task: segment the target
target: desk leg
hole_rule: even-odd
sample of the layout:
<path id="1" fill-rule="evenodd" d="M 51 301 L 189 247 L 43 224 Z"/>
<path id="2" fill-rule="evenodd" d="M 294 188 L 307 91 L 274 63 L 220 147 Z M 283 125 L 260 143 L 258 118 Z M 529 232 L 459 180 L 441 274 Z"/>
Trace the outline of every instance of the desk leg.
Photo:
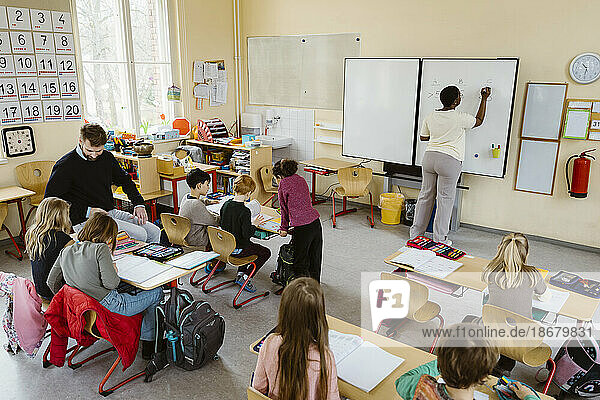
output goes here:
<path id="1" fill-rule="evenodd" d="M 318 204 L 316 202 L 316 174 L 313 170 L 312 175 L 312 205 Z"/>
<path id="2" fill-rule="evenodd" d="M 7 226 L 3 225 L 1 228 L 6 230 L 16 250 L 16 254 L 8 250 L 5 251 L 5 253 L 14 257 L 20 261 L 23 259 L 23 253 L 21 249 Z M 21 239 L 22 243 L 24 243 L 24 235 L 26 230 L 21 198 L 7 203 L 16 202 L 18 210 L 19 214 L 19 217 L 21 225 L 21 233 L 17 237 Z"/>
<path id="3" fill-rule="evenodd" d="M 177 192 L 178 186 L 178 180 L 172 180 L 171 182 L 172 190 L 173 206 L 174 214 L 178 214 L 179 209 L 178 204 L 178 190 Z"/>
<path id="4" fill-rule="evenodd" d="M 22 204 L 22 199 L 18 199 L 17 201 L 17 205 L 19 216 L 21 227 L 21 231 L 19 235 L 20 239 L 24 242 L 24 238 L 26 230 L 25 222 Z"/>

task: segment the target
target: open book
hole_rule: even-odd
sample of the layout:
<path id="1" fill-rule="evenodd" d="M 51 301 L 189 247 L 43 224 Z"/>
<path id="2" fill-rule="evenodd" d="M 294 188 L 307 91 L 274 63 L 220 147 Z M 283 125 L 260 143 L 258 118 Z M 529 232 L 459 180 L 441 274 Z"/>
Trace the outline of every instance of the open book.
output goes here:
<path id="1" fill-rule="evenodd" d="M 119 278 L 140 284 L 154 277 L 171 268 L 171 266 L 162 264 L 144 257 L 137 256 L 129 254 L 126 254 L 115 261 L 118 271 Z"/>
<path id="2" fill-rule="evenodd" d="M 390 261 L 412 267 L 413 267 L 415 271 L 424 273 L 439 279 L 443 279 L 463 265 L 462 263 L 444 258 L 436 255 L 433 251 L 410 248 L 405 248 L 407 249 Z"/>
<path id="3" fill-rule="evenodd" d="M 329 346 L 334 355 L 338 376 L 341 379 L 366 392 L 370 392 L 374 388 L 397 368 L 405 360 L 387 352 L 371 342 L 364 341 L 360 336 L 342 333 L 329 329 Z"/>

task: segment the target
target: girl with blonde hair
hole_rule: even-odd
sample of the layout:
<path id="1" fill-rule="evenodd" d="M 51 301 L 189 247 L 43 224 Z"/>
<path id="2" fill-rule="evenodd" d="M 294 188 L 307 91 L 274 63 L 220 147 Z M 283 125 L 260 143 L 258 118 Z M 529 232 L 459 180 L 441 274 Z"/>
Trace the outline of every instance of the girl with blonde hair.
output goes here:
<path id="1" fill-rule="evenodd" d="M 71 238 L 69 234 L 71 230 L 71 223 L 69 217 L 69 204 L 65 201 L 56 197 L 47 197 L 41 201 L 36 211 L 34 224 L 28 229 L 25 238 L 26 247 L 31 263 L 33 280 L 35 285 L 36 291 L 39 296 L 47 300 L 52 300 L 53 294 L 46 282 L 49 273 L 54 263 L 60 252 L 65 246 L 71 242 Z"/>
<path id="2" fill-rule="evenodd" d="M 532 303 L 534 295 L 541 300 L 546 300 L 551 295 L 540 273 L 535 267 L 526 264 L 529 248 L 528 240 L 522 233 L 511 233 L 504 236 L 500 244 L 496 255 L 485 268 L 482 274 L 482 280 L 488 284 L 489 296 L 488 303 L 532 319 Z M 501 356 L 495 372 L 508 376 L 515 364 L 514 360 Z"/>
<path id="3" fill-rule="evenodd" d="M 328 346 L 328 326 L 325 313 L 324 295 L 318 282 L 311 278 L 298 278 L 290 283 L 283 292 L 279 309 L 278 324 L 274 333 L 268 336 L 260 350 L 252 384 L 255 389 L 275 400 L 340 400 L 337 382 L 337 372 L 333 355 Z"/>

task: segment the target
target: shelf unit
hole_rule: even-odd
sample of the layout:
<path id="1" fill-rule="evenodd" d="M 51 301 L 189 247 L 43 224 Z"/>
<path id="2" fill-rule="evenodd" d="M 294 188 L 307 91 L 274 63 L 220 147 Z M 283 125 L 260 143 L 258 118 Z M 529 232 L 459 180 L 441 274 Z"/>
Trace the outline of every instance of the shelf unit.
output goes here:
<path id="1" fill-rule="evenodd" d="M 252 198 L 256 198 L 261 203 L 267 200 L 271 196 L 264 191 L 260 175 L 260 168 L 272 165 L 272 147 L 268 146 L 263 146 L 255 148 L 247 148 L 242 146 L 232 145 L 227 145 L 190 139 L 186 143 L 190 145 L 198 146 L 204 149 L 222 149 L 234 151 L 245 151 L 250 153 L 250 175 L 254 180 L 257 186 L 257 190 L 253 193 Z M 228 176 L 239 176 L 240 174 L 234 171 L 228 170 L 217 170 L 215 173 Z"/>
<path id="2" fill-rule="evenodd" d="M 160 189 L 160 179 L 158 174 L 157 161 L 157 157 L 155 156 L 141 158 L 136 156 L 126 155 L 112 151 L 112 153 L 117 160 L 125 160 L 133 163 L 137 173 L 138 179 L 133 180 L 138 188 L 139 192 L 143 195 L 159 191 Z"/>

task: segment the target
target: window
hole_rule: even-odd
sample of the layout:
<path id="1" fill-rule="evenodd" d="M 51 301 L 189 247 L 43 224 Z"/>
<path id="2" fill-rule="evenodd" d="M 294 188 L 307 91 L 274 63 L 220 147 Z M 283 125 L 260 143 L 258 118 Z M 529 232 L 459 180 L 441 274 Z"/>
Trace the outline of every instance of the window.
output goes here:
<path id="1" fill-rule="evenodd" d="M 168 23 L 167 0 L 76 0 L 76 7 L 83 75 L 85 99 L 85 118 L 89 121 L 97 122 L 108 128 L 124 129 L 137 132 L 142 122 L 147 122 L 151 125 L 161 123 L 160 114 L 164 114 L 172 121 L 174 112 L 172 103 L 167 100 L 167 89 L 172 83 L 172 73 Z"/>

